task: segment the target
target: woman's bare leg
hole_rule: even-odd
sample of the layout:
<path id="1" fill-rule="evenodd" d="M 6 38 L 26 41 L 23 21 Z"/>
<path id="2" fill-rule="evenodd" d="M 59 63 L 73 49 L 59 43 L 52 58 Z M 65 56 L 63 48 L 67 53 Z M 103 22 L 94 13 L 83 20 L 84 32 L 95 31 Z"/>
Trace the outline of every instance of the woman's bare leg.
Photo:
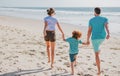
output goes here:
<path id="1" fill-rule="evenodd" d="M 51 62 L 52 60 L 51 64 L 51 68 L 53 68 L 54 58 L 54 54 L 55 46 L 55 42 L 51 42 Z"/>
<path id="2" fill-rule="evenodd" d="M 50 61 L 50 49 L 49 51 L 50 46 L 50 42 L 48 41 L 46 41 L 46 44 L 47 48 L 46 47 L 48 58 L 48 64 Z"/>

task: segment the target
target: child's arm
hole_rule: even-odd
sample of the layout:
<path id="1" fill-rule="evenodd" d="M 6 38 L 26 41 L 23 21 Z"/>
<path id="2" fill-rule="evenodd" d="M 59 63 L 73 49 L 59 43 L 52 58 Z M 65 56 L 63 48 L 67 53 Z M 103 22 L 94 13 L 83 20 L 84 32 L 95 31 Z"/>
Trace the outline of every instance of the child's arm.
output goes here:
<path id="1" fill-rule="evenodd" d="M 83 42 L 82 43 L 83 45 L 87 45 L 87 43 Z"/>
<path id="2" fill-rule="evenodd" d="M 82 42 L 80 39 L 79 43 L 84 45 L 88 45 L 87 44 L 86 42 Z"/>
<path id="3" fill-rule="evenodd" d="M 66 40 L 64 36 L 63 38 L 63 41 L 69 42 L 70 40 L 70 38 L 66 38 Z"/>

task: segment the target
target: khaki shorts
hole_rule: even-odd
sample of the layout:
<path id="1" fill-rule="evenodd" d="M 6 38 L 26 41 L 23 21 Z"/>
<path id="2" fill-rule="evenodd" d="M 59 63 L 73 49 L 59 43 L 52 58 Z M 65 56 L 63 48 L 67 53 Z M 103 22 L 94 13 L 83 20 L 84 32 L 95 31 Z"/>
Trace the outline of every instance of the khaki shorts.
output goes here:
<path id="1" fill-rule="evenodd" d="M 48 34 L 44 37 L 45 41 L 55 42 L 56 40 L 55 31 L 46 31 L 46 34 Z"/>

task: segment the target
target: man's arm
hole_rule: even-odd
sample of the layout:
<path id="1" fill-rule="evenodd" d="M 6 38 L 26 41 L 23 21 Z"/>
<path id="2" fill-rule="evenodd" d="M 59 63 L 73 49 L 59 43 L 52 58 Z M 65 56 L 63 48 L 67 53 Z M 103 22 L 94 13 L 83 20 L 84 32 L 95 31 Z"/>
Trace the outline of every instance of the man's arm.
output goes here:
<path id="1" fill-rule="evenodd" d="M 105 26 L 107 33 L 106 39 L 109 39 L 110 37 L 110 33 L 108 27 L 108 23 L 106 23 Z"/>
<path id="2" fill-rule="evenodd" d="M 90 41 L 89 40 L 91 35 L 92 29 L 92 28 L 93 27 L 89 26 L 87 36 L 87 44 L 90 44 Z"/>

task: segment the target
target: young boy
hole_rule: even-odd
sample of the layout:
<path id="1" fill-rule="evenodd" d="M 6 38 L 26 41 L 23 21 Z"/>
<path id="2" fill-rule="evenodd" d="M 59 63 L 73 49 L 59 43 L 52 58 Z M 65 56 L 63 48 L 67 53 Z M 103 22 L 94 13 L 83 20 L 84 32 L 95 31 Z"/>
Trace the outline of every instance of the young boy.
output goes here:
<path id="1" fill-rule="evenodd" d="M 85 43 L 84 43 L 80 40 L 78 39 L 80 39 L 82 34 L 80 33 L 82 32 L 77 31 L 73 31 L 72 33 L 72 37 L 70 37 L 66 39 L 64 38 L 63 40 L 69 43 L 70 46 L 69 51 L 69 55 L 71 63 L 71 69 L 72 73 L 70 74 L 74 75 L 74 65 L 76 65 L 76 58 L 79 50 L 78 49 L 78 45 L 81 44 L 87 44 Z"/>

